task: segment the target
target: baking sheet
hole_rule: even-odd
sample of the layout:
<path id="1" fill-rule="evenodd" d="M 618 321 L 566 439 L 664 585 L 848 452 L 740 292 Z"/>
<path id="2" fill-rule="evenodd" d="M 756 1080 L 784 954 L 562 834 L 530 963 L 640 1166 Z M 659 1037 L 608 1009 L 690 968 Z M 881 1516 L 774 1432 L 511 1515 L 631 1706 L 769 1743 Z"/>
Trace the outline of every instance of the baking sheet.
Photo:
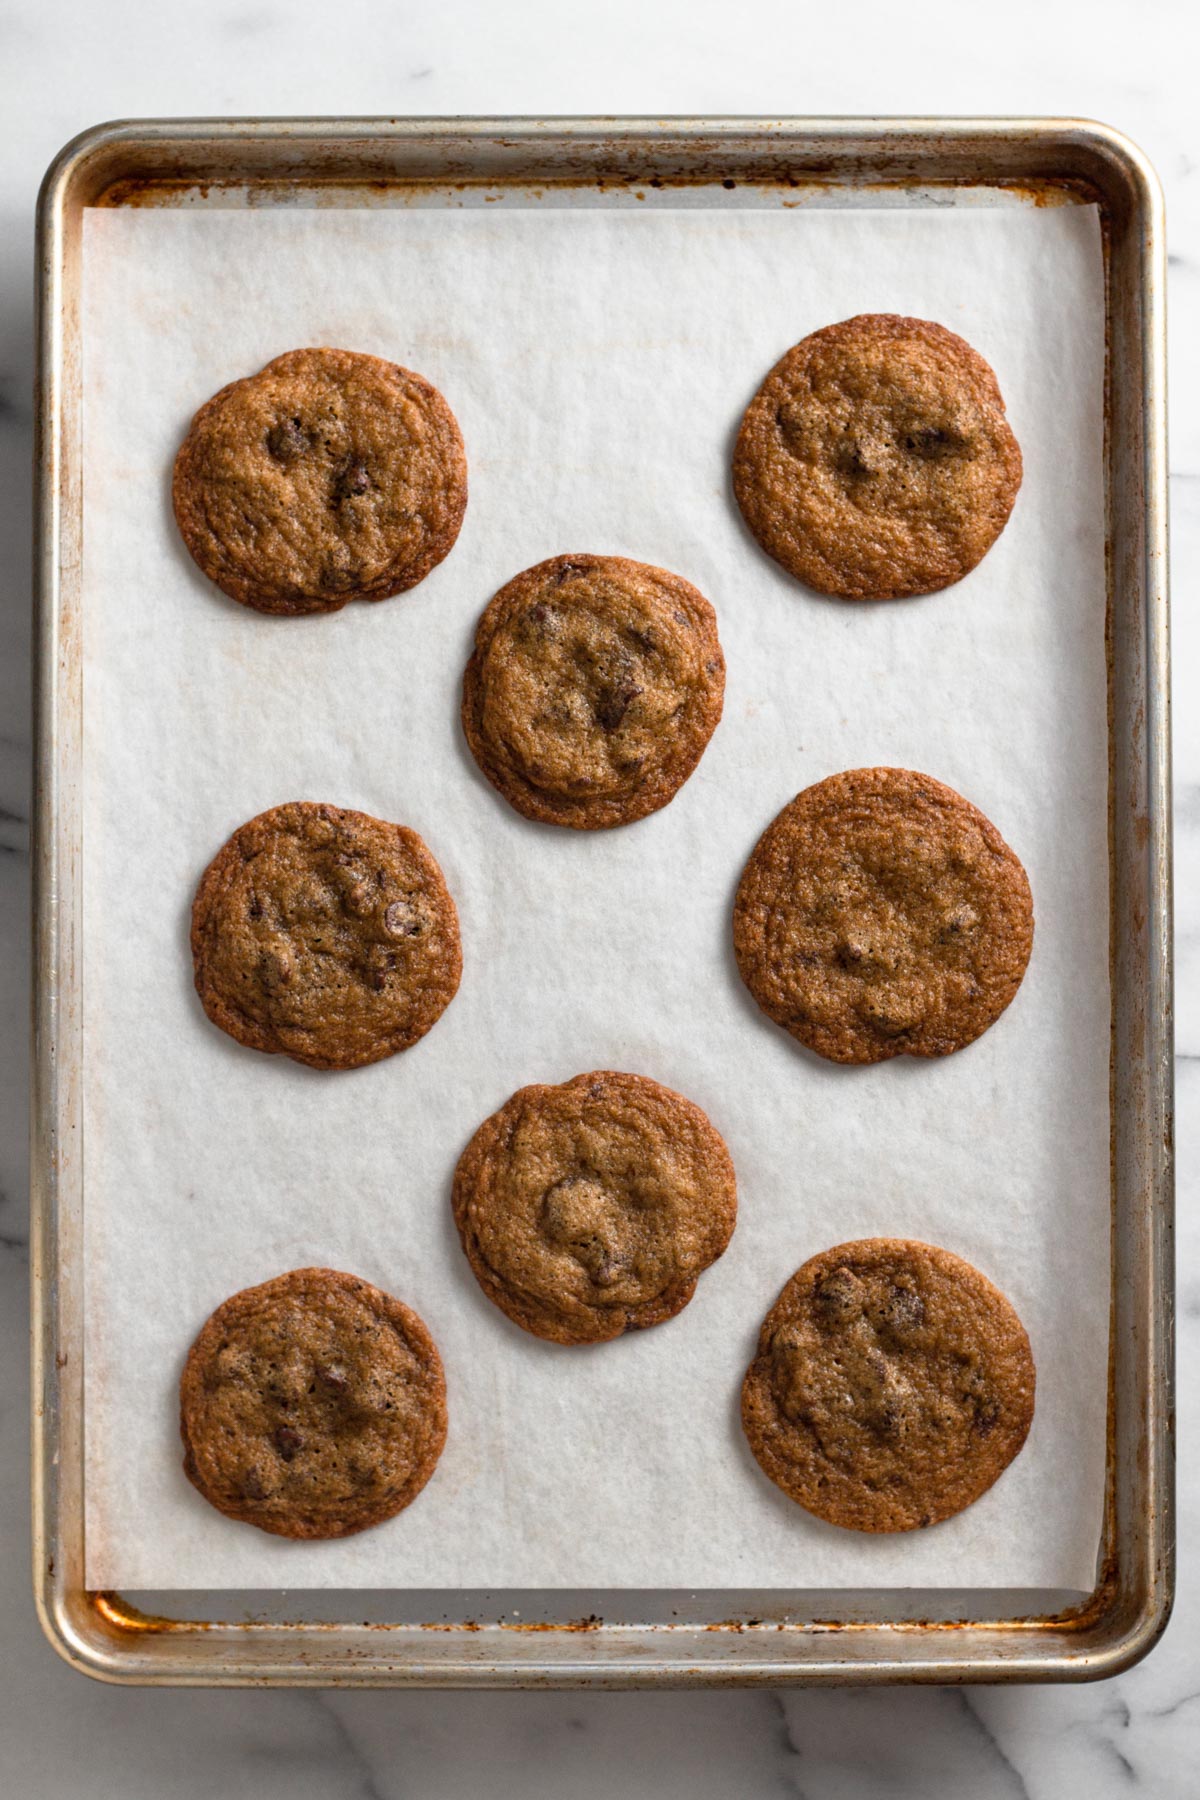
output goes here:
<path id="1" fill-rule="evenodd" d="M 84 880 L 87 1581 L 92 1588 L 1092 1587 L 1102 1505 L 1109 1272 L 1107 840 L 1101 393 L 1104 327 L 1098 218 L 1086 207 L 804 212 L 738 193 L 736 206 L 684 211 L 659 202 L 447 210 L 98 211 L 85 220 Z M 1014 1007 L 978 1044 L 943 1062 L 841 1070 L 811 1057 L 761 1016 L 737 980 L 728 933 L 733 887 L 759 831 L 796 790 L 837 769 L 876 762 L 926 769 L 981 805 L 1024 859 L 1038 911 L 1034 959 Z M 921 1535 L 863 1538 L 812 1521 L 762 1478 L 740 1439 L 737 1394 L 761 1316 L 796 1265 L 829 1243 L 874 1232 L 918 1236 L 969 1257 L 1006 1289 L 1027 1324 L 1039 1367 L 1038 1412 L 1026 1450 L 993 1490 L 964 1514 Z M 744 404 L 778 353 L 809 330 L 862 309 L 932 316 L 964 334 L 996 367 L 1025 456 L 1025 483 L 1007 532 L 977 571 L 953 590 L 913 602 L 853 607 L 808 596 L 756 549 L 728 497 L 728 451 Z M 472 496 L 456 550 L 412 595 L 310 621 L 260 618 L 223 599 L 191 566 L 169 518 L 169 466 L 194 407 L 227 380 L 303 343 L 344 345 L 405 361 L 441 386 L 464 428 Z M 673 1323 L 596 1349 L 564 1350 L 529 1339 L 484 1301 L 459 1252 L 449 1213 L 449 1176 L 471 1130 L 517 1086 L 601 1066 L 645 1072 L 697 1100 L 727 1137 L 739 1174 L 740 1220 L 732 1245 Z M 211 1308 L 237 1288 L 306 1262 L 350 1268 L 420 1310 L 446 1359 L 452 1428 L 439 1471 L 409 1512 L 335 1545 L 291 1545 L 222 1519 L 192 1492 L 179 1470 L 175 1389 L 185 1348 Z M 513 572 L 570 549 L 613 551 L 678 569 L 713 599 L 729 666 L 725 718 L 696 774 L 666 811 L 618 832 L 577 835 L 520 821 L 479 777 L 457 731 L 458 686 L 478 610 Z M 430 1036 L 408 1054 L 353 1074 L 323 1075 L 240 1049 L 207 1023 L 191 991 L 186 920 L 199 871 L 238 822 L 287 798 L 325 799 L 414 825 L 438 855 L 460 909 L 466 966 L 460 995 Z"/>

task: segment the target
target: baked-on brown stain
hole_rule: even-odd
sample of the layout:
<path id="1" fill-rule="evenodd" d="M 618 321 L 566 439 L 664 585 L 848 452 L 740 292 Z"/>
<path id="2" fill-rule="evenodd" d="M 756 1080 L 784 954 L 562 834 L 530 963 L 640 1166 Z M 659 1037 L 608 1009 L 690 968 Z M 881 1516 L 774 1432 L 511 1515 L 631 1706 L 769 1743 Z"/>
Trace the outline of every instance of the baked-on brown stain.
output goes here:
<path id="1" fill-rule="evenodd" d="M 240 1043 L 321 1069 L 349 1069 L 373 1062 L 411 1047 L 433 1026 L 457 991 L 462 964 L 457 912 L 436 861 L 416 831 L 354 811 L 317 803 L 295 802 L 272 808 L 239 828 L 205 870 L 192 906 L 191 944 L 196 990 L 210 1020 Z"/>
<path id="2" fill-rule="evenodd" d="M 188 1354 L 180 1389 L 185 1474 L 209 1502 L 226 1515 L 288 1539 L 325 1539 L 345 1536 L 385 1520 L 407 1507 L 428 1481 L 444 1447 L 447 1425 L 445 1377 L 437 1350 L 422 1320 L 400 1301 L 350 1274 L 306 1267 L 233 1295 L 210 1316 Z"/>
<path id="3" fill-rule="evenodd" d="M 466 459 L 458 424 L 440 392 L 420 375 L 377 358 L 340 349 L 295 350 L 220 391 L 197 412 L 175 462 L 173 490 L 175 516 L 186 545 L 202 571 L 233 599 L 263 612 L 291 615 L 337 611 L 351 599 L 378 600 L 415 586 L 451 550 L 459 532 L 467 500 Z"/>
<path id="4" fill-rule="evenodd" d="M 931 321 L 868 313 L 815 332 L 790 349 L 771 370 L 744 415 L 734 451 L 733 486 L 746 523 L 767 553 L 810 588 L 846 599 L 888 599 L 928 593 L 955 583 L 980 561 L 1008 521 L 1021 480 L 1023 461 L 990 366 L 964 340 Z"/>
<path id="5" fill-rule="evenodd" d="M 1018 858 L 983 814 L 954 790 L 922 773 L 869 767 L 833 775 L 798 794 L 763 833 L 743 872 L 734 906 L 734 948 L 741 976 L 763 1010 L 797 1040 L 835 1063 L 866 1064 L 901 1055 L 940 1057 L 968 1045 L 997 1019 L 1017 993 L 1032 951 L 1033 909 L 1028 879 Z"/>
<path id="6" fill-rule="evenodd" d="M 458 1163 L 453 1186 L 453 1212 L 464 1250 L 485 1294 L 509 1317 L 532 1334 L 563 1345 L 601 1342 L 670 1319 L 690 1301 L 701 1273 L 726 1249 L 736 1222 L 736 1180 L 726 1144 L 699 1107 L 646 1077 L 597 1070 L 556 1086 L 524 1087 L 479 1127 Z"/>
<path id="7" fill-rule="evenodd" d="M 753 1454 L 772 1481 L 807 1510 L 834 1524 L 875 1533 L 926 1527 L 961 1511 L 989 1488 L 1021 1449 L 1033 1418 L 1036 1373 L 1027 1335 L 1007 1298 L 973 1266 L 943 1249 L 902 1239 L 876 1238 L 839 1245 L 809 1260 L 790 1279 L 765 1319 L 742 1392 L 742 1422 Z"/>
<path id="8" fill-rule="evenodd" d="M 579 553 L 557 556 L 520 573 L 494 596 L 479 620 L 474 650 L 463 679 L 462 724 L 473 755 L 490 782 L 525 817 L 582 829 L 608 828 L 637 820 L 667 804 L 696 767 L 722 714 L 725 668 L 713 608 L 699 591 L 677 574 L 624 558 Z"/>

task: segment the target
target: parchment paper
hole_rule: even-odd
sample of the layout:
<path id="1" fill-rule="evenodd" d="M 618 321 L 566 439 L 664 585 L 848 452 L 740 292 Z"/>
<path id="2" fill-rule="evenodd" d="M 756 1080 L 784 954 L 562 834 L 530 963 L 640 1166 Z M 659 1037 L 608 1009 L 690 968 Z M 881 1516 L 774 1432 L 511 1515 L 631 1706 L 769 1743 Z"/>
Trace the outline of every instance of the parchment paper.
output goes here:
<path id="1" fill-rule="evenodd" d="M 1101 463 L 1102 289 L 1096 214 L 1076 206 L 854 211 L 664 209 L 650 200 L 588 209 L 99 211 L 85 232 L 85 966 L 88 1584 L 95 1587 L 1091 1587 L 1101 1514 L 1108 1303 L 1106 747 Z M 832 771 L 879 762 L 930 771 L 981 805 L 1026 862 L 1038 913 L 1033 964 L 1012 1010 L 971 1049 L 942 1061 L 847 1069 L 821 1063 L 761 1016 L 738 982 L 730 947 L 731 894 L 756 836 L 791 795 Z M 1038 1365 L 1037 1415 L 1026 1450 L 978 1505 L 929 1532 L 876 1539 L 820 1525 L 781 1496 L 752 1463 L 737 1425 L 737 1393 L 762 1315 L 795 1267 L 830 1243 L 874 1233 L 913 1235 L 962 1253 L 1002 1285 L 1028 1326 Z M 949 592 L 907 603 L 849 606 L 806 594 L 744 533 L 727 486 L 731 438 L 748 397 L 780 352 L 811 329 L 866 309 L 934 317 L 966 336 L 995 366 L 1025 458 L 1025 481 L 1009 528 L 978 570 Z M 458 548 L 413 594 L 313 620 L 264 619 L 227 601 L 192 568 L 169 517 L 169 469 L 193 410 L 220 385 L 304 344 L 350 346 L 412 365 L 441 387 L 463 425 L 472 493 Z M 456 1244 L 447 1198 L 454 1163 L 476 1124 L 519 1086 L 602 1066 L 648 1073 L 702 1104 L 729 1142 L 740 1180 L 734 1242 L 674 1323 L 597 1349 L 563 1350 L 525 1336 L 483 1298 Z M 209 1311 L 233 1291 L 304 1263 L 352 1269 L 415 1305 L 440 1343 L 450 1383 L 450 1440 L 436 1476 L 409 1512 L 335 1545 L 290 1545 L 218 1516 L 181 1474 L 175 1391 L 184 1352 Z M 458 688 L 476 617 L 494 590 L 523 566 L 570 549 L 622 553 L 681 571 L 714 601 L 729 668 L 725 717 L 698 771 L 666 811 L 627 829 L 587 835 L 525 824 L 484 784 L 458 733 Z M 326 800 L 415 826 L 439 858 L 460 910 L 466 966 L 460 996 L 415 1050 L 355 1074 L 320 1074 L 239 1048 L 208 1023 L 192 993 L 186 922 L 198 874 L 234 827 L 263 808 L 295 797 Z"/>

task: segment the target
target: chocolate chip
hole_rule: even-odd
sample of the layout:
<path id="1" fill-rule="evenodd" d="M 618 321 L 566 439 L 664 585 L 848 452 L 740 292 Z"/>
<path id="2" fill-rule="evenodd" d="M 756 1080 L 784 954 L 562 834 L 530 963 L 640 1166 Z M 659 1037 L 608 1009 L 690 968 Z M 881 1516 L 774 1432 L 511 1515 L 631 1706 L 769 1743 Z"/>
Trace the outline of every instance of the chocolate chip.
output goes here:
<path id="1" fill-rule="evenodd" d="M 260 899 L 255 895 L 251 897 L 248 909 L 248 916 L 252 921 L 261 919 L 263 915 L 263 908 Z"/>
<path id="2" fill-rule="evenodd" d="M 316 1373 L 318 1381 L 326 1388 L 337 1395 L 344 1394 L 348 1388 L 348 1379 L 343 1369 L 336 1365 L 318 1366 Z"/>
<path id="3" fill-rule="evenodd" d="M 630 628 L 628 635 L 644 655 L 650 655 L 658 648 L 652 631 Z"/>
<path id="4" fill-rule="evenodd" d="M 290 1462 L 298 1451 L 304 1447 L 305 1440 L 301 1434 L 289 1426 L 281 1426 L 273 1433 L 273 1440 L 280 1456 L 286 1462 Z"/>
<path id="5" fill-rule="evenodd" d="M 268 1493 L 261 1471 L 256 1465 L 252 1466 L 242 1473 L 239 1482 L 240 1489 L 243 1496 L 249 1499 L 258 1500 L 264 1499 Z"/>
<path id="6" fill-rule="evenodd" d="M 901 1405 L 890 1399 L 884 1401 L 865 1421 L 869 1429 L 882 1438 L 897 1442 L 904 1434 L 905 1415 Z"/>
<path id="7" fill-rule="evenodd" d="M 404 899 L 391 902 L 384 912 L 384 928 L 393 937 L 406 937 L 419 935 L 422 927 L 420 915 L 411 900 Z"/>
<path id="8" fill-rule="evenodd" d="M 372 963 L 369 970 L 369 978 L 371 987 L 377 992 L 381 992 L 385 987 L 389 975 L 395 967 L 395 955 L 391 952 L 383 952 Z"/>
<path id="9" fill-rule="evenodd" d="M 330 556 L 323 560 L 318 571 L 318 585 L 323 591 L 332 593 L 343 592 L 354 585 L 359 573 L 359 566 L 348 553 L 345 546 L 341 546 L 342 552 L 340 559 Z M 335 492 L 334 505 L 342 497 Z"/>
<path id="10" fill-rule="evenodd" d="M 584 572 L 582 565 L 574 562 L 566 562 L 560 566 L 553 577 L 554 585 L 559 586 L 576 576 Z"/>
<path id="11" fill-rule="evenodd" d="M 310 441 L 298 418 L 290 418 L 274 424 L 265 435 L 268 453 L 279 463 L 286 466 L 308 453 Z"/>
<path id="12" fill-rule="evenodd" d="M 941 941 L 946 942 L 972 930 L 978 923 L 978 914 L 968 905 L 962 904 L 955 907 L 946 918 L 940 935 Z"/>
<path id="13" fill-rule="evenodd" d="M 351 497 L 359 496 L 367 492 L 371 485 L 370 479 L 366 464 L 359 459 L 352 459 L 344 465 L 337 478 L 335 489 L 335 500 L 339 503 Z"/>
<path id="14" fill-rule="evenodd" d="M 814 1301 L 821 1323 L 828 1325 L 843 1324 L 857 1316 L 862 1310 L 861 1284 L 850 1269 L 840 1268 L 834 1270 L 819 1283 L 814 1292 Z"/>
<path id="15" fill-rule="evenodd" d="M 589 1257 L 582 1253 L 577 1253 L 587 1269 L 594 1285 L 601 1288 L 609 1287 L 618 1281 L 627 1268 L 627 1259 L 612 1251 L 601 1248 L 598 1254 Z"/>
<path id="16" fill-rule="evenodd" d="M 903 439 L 904 448 L 925 460 L 937 460 L 958 453 L 966 447 L 963 438 L 955 431 L 934 427 L 921 427 L 908 432 Z"/>
<path id="17" fill-rule="evenodd" d="M 602 692 L 594 706 L 594 716 L 598 725 L 608 733 L 619 728 L 629 707 L 644 691 L 643 687 L 630 683 Z"/>
<path id="18" fill-rule="evenodd" d="M 925 1320 L 925 1307 L 921 1296 L 915 1289 L 897 1286 L 890 1291 L 884 1306 L 884 1323 L 899 1335 L 918 1330 Z"/>

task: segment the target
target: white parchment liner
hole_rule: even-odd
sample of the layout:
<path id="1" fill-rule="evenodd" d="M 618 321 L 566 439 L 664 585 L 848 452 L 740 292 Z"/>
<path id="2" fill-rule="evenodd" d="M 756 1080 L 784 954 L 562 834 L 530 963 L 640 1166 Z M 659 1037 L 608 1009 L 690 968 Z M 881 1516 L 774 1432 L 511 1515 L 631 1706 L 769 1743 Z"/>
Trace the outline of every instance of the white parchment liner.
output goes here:
<path id="1" fill-rule="evenodd" d="M 1094 209 L 1017 205 L 839 212 L 745 205 L 500 206 L 461 210 L 99 211 L 85 231 L 85 1061 L 88 1581 L 89 1587 L 1091 1587 L 1101 1513 L 1108 1304 L 1108 986 L 1100 245 Z M 757 834 L 794 792 L 834 770 L 877 762 L 928 770 L 980 804 L 1027 864 L 1038 917 L 1033 961 L 1017 1002 L 983 1040 L 949 1060 L 845 1070 L 819 1062 L 761 1016 L 738 982 L 729 943 L 731 892 Z M 963 1515 L 924 1534 L 870 1538 L 821 1526 L 779 1495 L 748 1457 L 737 1422 L 737 1389 L 763 1313 L 796 1265 L 831 1242 L 874 1233 L 919 1236 L 968 1257 L 1009 1293 L 1030 1331 L 1038 1366 L 1038 1411 L 1026 1450 L 993 1490 Z M 812 597 L 775 567 L 744 532 L 727 487 L 731 439 L 745 402 L 780 352 L 813 328 L 867 309 L 929 316 L 964 334 L 995 366 L 1025 458 L 1025 481 L 1009 528 L 978 570 L 949 592 L 907 603 L 852 606 Z M 294 346 L 324 343 L 370 351 L 419 369 L 443 390 L 465 430 L 472 494 L 458 548 L 413 594 L 316 620 L 265 619 L 228 602 L 191 567 L 169 516 L 170 463 L 193 410 L 220 385 Z M 454 1162 L 476 1124 L 519 1086 L 602 1066 L 646 1073 L 693 1097 L 726 1135 L 740 1176 L 740 1222 L 730 1249 L 672 1324 L 598 1349 L 564 1350 L 526 1337 L 483 1299 L 456 1245 L 447 1198 Z M 417 1307 L 441 1346 L 449 1380 L 451 1435 L 439 1470 L 410 1512 L 337 1545 L 290 1545 L 219 1517 L 189 1487 L 180 1471 L 175 1389 L 184 1351 L 210 1309 L 239 1287 L 312 1262 L 360 1272 Z M 523 823 L 481 780 L 457 728 L 459 683 L 477 614 L 498 585 L 535 560 L 571 549 L 622 553 L 679 570 L 713 600 L 729 667 L 725 717 L 697 773 L 666 811 L 624 830 L 586 835 Z M 232 829 L 262 808 L 290 798 L 326 799 L 415 826 L 440 860 L 461 912 L 466 970 L 458 999 L 413 1052 L 353 1074 L 319 1074 L 239 1048 L 207 1023 L 192 993 L 186 926 L 197 876 Z"/>

